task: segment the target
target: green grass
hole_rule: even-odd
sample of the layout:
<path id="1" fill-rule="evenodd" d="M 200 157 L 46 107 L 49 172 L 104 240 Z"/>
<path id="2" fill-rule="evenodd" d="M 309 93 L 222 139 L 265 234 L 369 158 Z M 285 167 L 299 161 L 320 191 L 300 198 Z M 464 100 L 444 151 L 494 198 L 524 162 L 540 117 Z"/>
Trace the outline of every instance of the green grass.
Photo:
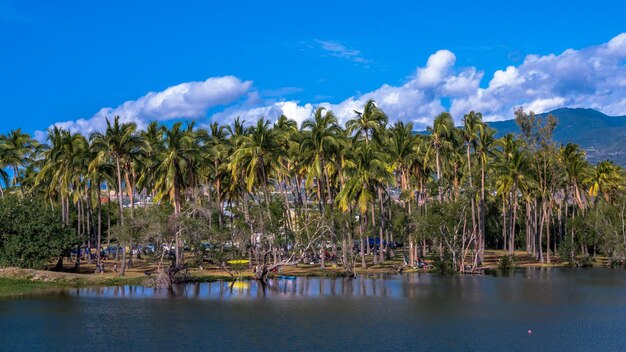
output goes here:
<path id="1" fill-rule="evenodd" d="M 50 287 L 54 287 L 54 285 L 50 283 L 32 281 L 27 279 L 0 278 L 0 297 L 20 295 L 26 294 L 35 291 L 39 289 Z"/>
<path id="2" fill-rule="evenodd" d="M 133 285 L 140 285 L 144 284 L 145 278 L 141 277 L 131 278 L 124 277 L 120 278 L 110 278 L 95 280 L 91 279 L 72 278 L 70 279 L 62 278 L 50 281 L 39 281 L 28 278 L 18 277 L 13 278 L 5 277 L 0 277 L 0 297 L 17 296 L 34 292 L 41 289 L 50 288 L 70 288 L 85 287 L 108 286 Z"/>

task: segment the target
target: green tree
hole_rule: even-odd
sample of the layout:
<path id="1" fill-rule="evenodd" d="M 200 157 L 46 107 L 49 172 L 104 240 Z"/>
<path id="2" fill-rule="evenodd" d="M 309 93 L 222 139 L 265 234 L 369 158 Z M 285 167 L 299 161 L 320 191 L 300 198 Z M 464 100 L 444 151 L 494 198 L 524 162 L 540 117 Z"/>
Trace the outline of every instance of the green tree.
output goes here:
<path id="1" fill-rule="evenodd" d="M 124 171 L 127 189 L 131 205 L 131 210 L 133 205 L 133 186 L 129 181 L 131 172 L 130 167 L 145 147 L 145 142 L 141 135 L 137 133 L 137 125 L 134 123 L 120 123 L 120 116 L 115 116 L 112 124 L 108 117 L 106 120 L 107 127 L 104 133 L 99 132 L 95 132 L 90 135 L 93 150 L 99 152 L 104 152 L 110 157 L 115 165 L 117 181 L 117 198 L 119 209 L 120 225 L 124 225 L 123 196 L 123 189 L 122 174 Z M 124 275 L 126 266 L 126 251 L 123 251 L 122 265 L 120 275 Z M 131 249 L 132 252 L 132 243 L 130 243 Z"/>
<path id="2" fill-rule="evenodd" d="M 15 266 L 24 268 L 45 269 L 52 260 L 69 254 L 71 248 L 81 242 L 74 231 L 63 223 L 57 214 L 39 200 L 28 197 L 19 198 L 15 196 L 8 196 L 0 199 L 0 265 L 7 266 Z"/>

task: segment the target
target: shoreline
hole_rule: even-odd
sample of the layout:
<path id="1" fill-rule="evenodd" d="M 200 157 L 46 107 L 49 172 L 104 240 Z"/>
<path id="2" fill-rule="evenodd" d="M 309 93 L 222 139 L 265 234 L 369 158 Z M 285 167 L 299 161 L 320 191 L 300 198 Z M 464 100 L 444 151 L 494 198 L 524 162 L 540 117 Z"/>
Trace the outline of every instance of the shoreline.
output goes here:
<path id="1" fill-rule="evenodd" d="M 151 276 L 143 273 L 148 269 L 153 269 L 155 264 L 138 260 L 133 268 L 127 271 L 127 276 L 119 276 L 111 271 L 99 275 L 93 272 L 94 264 L 81 264 L 82 273 L 71 272 L 68 266 L 65 271 L 59 272 L 43 270 L 12 268 L 0 268 L 0 298 L 13 297 L 31 294 L 43 289 L 97 287 L 110 286 L 133 285 L 144 286 Z M 253 279 L 253 274 L 250 269 L 242 270 L 236 277 L 216 266 L 211 266 L 204 268 L 195 268 L 190 270 L 184 282 L 203 282 L 249 280 Z M 319 264 L 300 264 L 296 266 L 285 266 L 280 272 L 270 273 L 269 279 L 280 275 L 303 277 L 341 277 L 345 276 L 341 266 L 334 266 L 331 262 L 322 270 Z M 354 270 L 357 275 L 388 274 L 398 274 L 397 266 L 403 262 L 398 254 L 395 258 L 388 260 L 383 264 L 371 265 L 366 269 L 358 267 Z M 516 265 L 512 269 L 527 268 L 565 268 L 570 267 L 567 262 L 556 261 L 550 264 L 544 264 L 529 260 L 526 252 L 518 251 L 514 253 Z M 479 270 L 498 270 L 498 260 L 506 252 L 493 250 L 488 252 L 484 266 Z M 430 273 L 432 270 L 405 268 L 401 274 L 409 274 Z M 606 267 L 606 259 L 599 257 L 592 267 Z M 465 273 L 471 275 L 477 273 Z"/>

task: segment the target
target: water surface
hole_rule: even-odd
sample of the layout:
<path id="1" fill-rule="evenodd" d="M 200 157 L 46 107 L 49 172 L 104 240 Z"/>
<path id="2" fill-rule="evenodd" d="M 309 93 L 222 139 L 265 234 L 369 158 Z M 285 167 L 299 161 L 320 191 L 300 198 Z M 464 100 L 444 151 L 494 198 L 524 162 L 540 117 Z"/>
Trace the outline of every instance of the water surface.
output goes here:
<path id="1" fill-rule="evenodd" d="M 324 278 L 273 279 L 265 290 L 255 282 L 189 284 L 176 287 L 173 293 L 160 289 L 130 286 L 117 287 L 70 289 L 22 298 L 0 300 L 0 350 L 12 351 L 33 350 L 108 350 L 115 349 L 157 351 L 161 350 L 214 351 L 324 351 L 328 350 L 485 351 L 622 351 L 626 350 L 626 272 L 622 270 L 598 269 L 559 269 L 545 270 L 530 269 L 515 272 L 513 276 L 460 276 L 448 277 L 425 274 L 360 277 L 356 279 Z"/>

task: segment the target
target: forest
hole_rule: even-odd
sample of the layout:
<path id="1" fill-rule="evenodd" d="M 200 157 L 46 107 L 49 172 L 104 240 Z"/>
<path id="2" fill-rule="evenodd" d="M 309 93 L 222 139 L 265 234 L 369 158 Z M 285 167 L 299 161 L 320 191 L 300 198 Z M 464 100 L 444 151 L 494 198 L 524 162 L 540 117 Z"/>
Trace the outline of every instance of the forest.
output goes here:
<path id="1" fill-rule="evenodd" d="M 624 169 L 608 160 L 593 165 L 587 161 L 585 151 L 576 144 L 559 145 L 552 139 L 559 117 L 541 116 L 517 108 L 514 117 L 521 133 L 498 137 L 479 112 L 471 112 L 456 120 L 447 112 L 437 116 L 425 132 L 417 132 L 413 124 L 399 121 L 391 124 L 386 114 L 371 99 L 343 125 L 332 112 L 320 107 L 300 125 L 284 114 L 274 121 L 261 117 L 256 122 L 237 119 L 226 125 L 214 122 L 204 128 L 191 121 L 163 125 L 153 121 L 144 129 L 115 117 L 107 121 L 106 130 L 85 135 L 52 126 L 47 132 L 47 140 L 41 144 L 19 129 L 0 136 L 0 265 L 60 269 L 65 258 L 82 251 L 101 254 L 107 251 L 120 261 L 120 276 L 141 255 L 152 257 L 160 271 L 176 272 L 190 266 L 243 262 L 254 269 L 256 278 L 263 279 L 275 268 L 306 261 L 341 267 L 346 276 L 354 276 L 356 268 L 366 268 L 402 255 L 405 265 L 412 266 L 427 259 L 450 272 L 469 273 L 481 269 L 486 248 L 529 252 L 539 263 L 565 262 L 580 266 L 601 255 L 613 266 L 623 266 L 626 255 L 626 202 Z M 85 256 L 99 268 L 103 255 Z"/>

